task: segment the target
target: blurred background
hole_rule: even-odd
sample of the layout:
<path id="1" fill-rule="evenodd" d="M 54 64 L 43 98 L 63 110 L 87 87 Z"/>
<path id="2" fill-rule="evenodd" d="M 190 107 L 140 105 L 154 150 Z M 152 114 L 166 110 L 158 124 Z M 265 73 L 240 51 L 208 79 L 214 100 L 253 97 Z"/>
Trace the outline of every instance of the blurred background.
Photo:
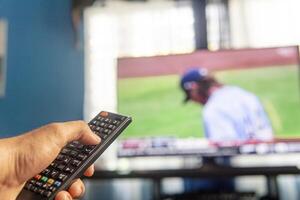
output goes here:
<path id="1" fill-rule="evenodd" d="M 17 135 L 51 122 L 83 119 L 87 122 L 101 110 L 113 111 L 133 116 L 134 122 L 130 128 L 124 132 L 120 140 L 112 145 L 96 164 L 97 170 L 128 171 L 133 169 L 164 168 L 179 168 L 193 164 L 199 164 L 199 155 L 186 157 L 181 156 L 118 157 L 121 141 L 136 140 L 133 144 L 139 145 L 152 139 L 174 138 L 181 140 L 193 138 L 203 139 L 204 135 L 200 121 L 201 108 L 194 105 L 182 106 L 183 95 L 179 89 L 180 74 L 190 67 L 206 67 L 223 83 L 238 85 L 255 93 L 260 97 L 270 117 L 276 137 L 286 139 L 300 137 L 300 104 L 299 61 L 300 27 L 298 23 L 300 2 L 296 0 L 64 0 L 53 0 L 49 1 L 33 0 L 22 1 L 12 0 L 0 0 L 0 134 L 2 138 Z M 97 180 L 86 180 L 87 190 L 84 199 L 153 199 L 152 181 L 147 179 Z M 283 165 L 299 166 L 299 154 L 294 153 L 259 155 L 256 151 L 254 155 L 242 155 L 234 156 L 231 162 L 238 166 L 279 166 Z M 249 191 L 255 193 L 254 200 L 265 196 L 267 191 L 266 180 L 263 176 L 244 176 L 235 178 L 236 191 Z M 281 199 L 300 199 L 300 184 L 298 175 L 280 175 L 277 180 Z M 171 178 L 162 181 L 161 187 L 164 194 L 175 194 L 185 192 L 184 181 L 180 178 Z M 202 147 L 207 147 L 205 141 L 201 140 Z"/>

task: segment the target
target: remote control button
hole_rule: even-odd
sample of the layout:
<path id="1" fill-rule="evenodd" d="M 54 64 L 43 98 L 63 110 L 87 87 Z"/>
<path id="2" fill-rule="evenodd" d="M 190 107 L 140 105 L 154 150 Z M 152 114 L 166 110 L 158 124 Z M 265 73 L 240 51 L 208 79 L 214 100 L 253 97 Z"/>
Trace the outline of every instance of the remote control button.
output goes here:
<path id="1" fill-rule="evenodd" d="M 42 188 L 46 190 L 48 190 L 50 186 L 48 183 L 44 183 L 46 184 L 43 184 Z"/>
<path id="2" fill-rule="evenodd" d="M 41 174 L 46 176 L 49 175 L 50 171 L 49 169 L 44 169 L 41 173 Z"/>
<path id="3" fill-rule="evenodd" d="M 120 122 L 118 120 L 114 120 L 111 122 L 115 125 L 119 125 Z"/>
<path id="4" fill-rule="evenodd" d="M 79 144 L 81 143 L 77 140 L 71 142 L 75 144 Z"/>
<path id="5" fill-rule="evenodd" d="M 64 160 L 63 158 L 62 163 L 66 164 L 72 159 L 69 157 L 64 157 Z"/>
<path id="6" fill-rule="evenodd" d="M 44 195 L 42 194 L 46 191 L 44 190 L 40 188 L 39 188 L 37 192 L 38 193 L 41 195 Z"/>
<path id="7" fill-rule="evenodd" d="M 60 154 L 59 154 L 56 159 L 56 160 L 61 161 L 65 158 L 65 156 Z"/>
<path id="8" fill-rule="evenodd" d="M 54 183 L 54 179 L 48 179 L 47 183 L 50 185 L 52 185 Z"/>
<path id="9" fill-rule="evenodd" d="M 97 119 L 98 121 L 102 122 L 106 119 L 103 117 L 102 117 L 98 116 Z"/>
<path id="10" fill-rule="evenodd" d="M 81 154 L 80 154 L 76 157 L 80 160 L 83 160 L 87 158 L 87 155 Z"/>
<path id="11" fill-rule="evenodd" d="M 67 175 L 62 173 L 60 175 L 59 173 L 58 179 L 62 181 L 65 181 L 67 177 Z"/>
<path id="12" fill-rule="evenodd" d="M 32 179 L 31 178 L 30 182 L 33 186 L 34 185 L 36 184 L 36 180 Z"/>
<path id="13" fill-rule="evenodd" d="M 76 170 L 75 169 L 69 166 L 67 166 L 64 170 L 64 172 L 71 173 L 72 173 Z"/>
<path id="14" fill-rule="evenodd" d="M 112 130 L 116 127 L 115 126 L 111 124 L 107 127 Z"/>
<path id="15" fill-rule="evenodd" d="M 52 192 L 55 192 L 57 188 L 53 186 L 50 186 L 48 190 Z"/>
<path id="16" fill-rule="evenodd" d="M 36 175 L 34 178 L 37 180 L 38 180 L 43 176 L 39 175 Z"/>
<path id="17" fill-rule="evenodd" d="M 77 167 L 80 165 L 81 161 L 77 160 L 73 160 L 72 159 L 71 164 Z"/>
<path id="18" fill-rule="evenodd" d="M 90 153 L 92 152 L 95 146 L 96 145 L 88 145 L 84 148 L 84 152 L 89 154 Z"/>
<path id="19" fill-rule="evenodd" d="M 104 122 L 105 118 L 102 117 L 100 120 L 100 122 Z"/>
<path id="20" fill-rule="evenodd" d="M 57 162 L 58 166 L 60 163 L 64 163 L 67 164 L 70 160 L 72 158 L 67 157 L 69 156 L 63 155 L 58 155 L 58 158 L 57 156 L 56 160 L 58 163 Z M 56 168 L 59 166 L 54 167 Z"/>
<path id="21" fill-rule="evenodd" d="M 71 151 L 70 154 L 70 156 L 75 157 L 79 154 L 78 153 L 77 151 Z"/>
<path id="22" fill-rule="evenodd" d="M 74 149 L 78 146 L 77 145 L 73 143 L 71 143 L 67 145 L 69 148 Z"/>
<path id="23" fill-rule="evenodd" d="M 82 148 L 83 150 L 84 145 L 83 144 L 79 144 L 77 147 L 77 149 L 81 150 Z"/>
<path id="24" fill-rule="evenodd" d="M 54 184 L 55 187 L 59 187 L 61 184 L 61 182 L 59 181 L 55 181 Z"/>
<path id="25" fill-rule="evenodd" d="M 103 117 L 108 117 L 109 115 L 109 113 L 104 111 L 101 111 L 99 115 Z"/>
<path id="26" fill-rule="evenodd" d="M 40 179 L 42 182 L 47 182 L 48 178 L 44 176 Z"/>
<path id="27" fill-rule="evenodd" d="M 50 197 L 52 193 L 50 192 L 52 191 L 45 191 L 43 194 L 43 196 L 48 197 Z"/>
<path id="28" fill-rule="evenodd" d="M 50 175 L 52 178 L 56 178 L 57 174 L 58 176 L 58 171 L 54 170 L 50 173 Z"/>
<path id="29" fill-rule="evenodd" d="M 37 181 L 35 185 L 39 187 L 42 187 L 43 183 L 44 182 L 38 181 Z"/>
<path id="30" fill-rule="evenodd" d="M 33 187 L 32 186 L 30 190 L 33 192 L 37 192 L 38 190 L 38 188 L 34 186 Z"/>
<path id="31" fill-rule="evenodd" d="M 59 165 L 57 163 L 53 162 L 49 165 L 52 167 L 55 168 Z"/>
<path id="32" fill-rule="evenodd" d="M 66 167 L 64 166 L 66 165 L 60 164 L 57 166 L 57 169 L 62 170 Z"/>
<path id="33" fill-rule="evenodd" d="M 30 183 L 27 183 L 25 186 L 25 189 L 29 190 L 34 186 Z"/>
<path id="34" fill-rule="evenodd" d="M 62 149 L 61 153 L 64 154 L 69 154 L 71 150 L 69 149 L 63 148 L 65 149 Z"/>

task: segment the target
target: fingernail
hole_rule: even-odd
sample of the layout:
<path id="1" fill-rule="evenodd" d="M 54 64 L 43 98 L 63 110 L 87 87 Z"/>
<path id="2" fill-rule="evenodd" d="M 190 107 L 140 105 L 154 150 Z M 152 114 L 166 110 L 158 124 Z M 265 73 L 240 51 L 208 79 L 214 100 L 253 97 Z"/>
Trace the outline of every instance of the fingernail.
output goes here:
<path id="1" fill-rule="evenodd" d="M 94 137 L 97 141 L 99 144 L 101 141 L 101 139 L 98 135 L 94 134 Z"/>
<path id="2" fill-rule="evenodd" d="M 83 195 L 84 191 L 84 189 L 82 185 L 81 184 L 80 191 L 81 189 L 80 193 L 80 197 Z"/>
<path id="3" fill-rule="evenodd" d="M 72 200 L 72 198 L 68 195 L 64 195 L 63 200 Z"/>

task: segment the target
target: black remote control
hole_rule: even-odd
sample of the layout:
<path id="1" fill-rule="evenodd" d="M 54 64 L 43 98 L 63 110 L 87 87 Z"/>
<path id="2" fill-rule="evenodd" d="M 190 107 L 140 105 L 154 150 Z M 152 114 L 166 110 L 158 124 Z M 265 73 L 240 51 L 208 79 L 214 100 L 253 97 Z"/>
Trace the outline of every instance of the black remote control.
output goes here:
<path id="1" fill-rule="evenodd" d="M 74 141 L 66 145 L 61 151 L 54 161 L 45 169 L 39 174 L 34 177 L 27 182 L 19 195 L 18 194 L 17 200 L 53 200 L 59 191 L 67 189 L 74 179 L 80 178 L 88 167 L 96 161 L 96 160 L 132 121 L 130 117 L 104 111 L 101 111 L 95 118 L 88 123 L 92 131 L 98 135 L 102 140 L 99 145 L 84 145 L 77 141 Z"/>

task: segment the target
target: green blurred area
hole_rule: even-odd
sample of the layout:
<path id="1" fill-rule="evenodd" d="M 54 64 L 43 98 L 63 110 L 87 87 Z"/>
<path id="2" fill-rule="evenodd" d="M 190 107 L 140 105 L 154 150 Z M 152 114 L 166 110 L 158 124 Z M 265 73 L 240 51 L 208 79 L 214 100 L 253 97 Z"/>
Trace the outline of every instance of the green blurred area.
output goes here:
<path id="1" fill-rule="evenodd" d="M 132 116 L 134 121 L 129 127 L 125 134 L 122 135 L 123 138 L 161 136 L 190 137 L 204 137 L 201 113 L 201 106 L 194 103 L 183 104 L 184 95 L 179 87 L 179 76 L 175 75 L 170 76 L 148 77 L 140 78 L 120 79 L 118 83 L 118 110 L 120 113 Z M 285 137 L 300 136 L 300 97 L 297 66 L 274 66 L 261 68 L 220 71 L 215 74 L 216 78 L 222 83 L 239 86 L 259 96 L 263 103 L 269 115 L 275 130 L 276 136 Z"/>

